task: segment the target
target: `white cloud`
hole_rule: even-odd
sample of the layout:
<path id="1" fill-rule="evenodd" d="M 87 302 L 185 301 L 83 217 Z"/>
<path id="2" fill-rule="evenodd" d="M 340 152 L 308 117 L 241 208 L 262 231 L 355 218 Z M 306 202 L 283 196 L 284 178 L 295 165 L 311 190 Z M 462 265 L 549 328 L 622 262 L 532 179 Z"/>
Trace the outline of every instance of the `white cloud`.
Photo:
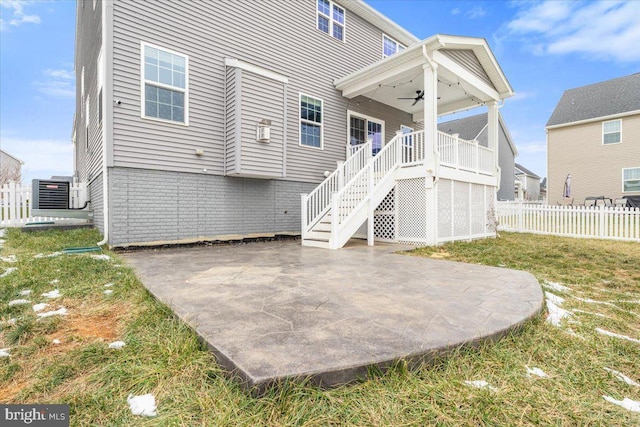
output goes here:
<path id="1" fill-rule="evenodd" d="M 486 15 L 486 11 L 480 6 L 474 6 L 474 7 L 467 11 L 465 15 L 470 19 L 476 19 L 482 17 Z"/>
<path id="2" fill-rule="evenodd" d="M 623 1 L 572 2 L 561 2 L 547 0 L 541 3 L 524 3 L 513 21 L 508 22 L 506 27 L 511 36 L 521 37 L 535 54 L 565 54 L 578 53 L 597 60 L 613 60 L 621 62 L 631 62 L 640 60 L 640 26 L 637 21 L 640 14 L 640 2 L 631 0 Z"/>
<path id="3" fill-rule="evenodd" d="M 457 7 L 451 10 L 451 15 L 459 15 L 461 12 L 460 8 Z"/>
<path id="4" fill-rule="evenodd" d="M 8 137 L 0 137 L 0 147 L 8 152 L 24 161 L 23 172 L 23 182 L 27 182 L 32 178 L 48 178 L 53 175 L 73 175 L 73 159 L 72 144 L 70 140 L 44 139 L 35 139 Z"/>
<path id="5" fill-rule="evenodd" d="M 537 95 L 533 92 L 519 91 L 520 92 L 516 92 L 514 96 L 510 98 L 508 98 L 507 102 L 510 103 L 516 101 L 518 101 L 535 97 Z"/>
<path id="6" fill-rule="evenodd" d="M 40 24 L 41 20 L 39 16 L 35 14 L 25 14 L 25 7 L 31 5 L 33 2 L 29 0 L 0 0 L 0 4 L 2 7 L 0 10 L 3 16 L 0 20 L 0 31 L 8 30 L 9 26 L 18 26 L 24 23 Z M 5 19 L 7 13 L 9 17 Z"/>
<path id="7" fill-rule="evenodd" d="M 33 85 L 42 93 L 48 96 L 54 97 L 69 98 L 75 97 L 75 76 L 73 71 L 64 69 L 46 69 L 43 73 L 47 80 L 34 82 Z"/>

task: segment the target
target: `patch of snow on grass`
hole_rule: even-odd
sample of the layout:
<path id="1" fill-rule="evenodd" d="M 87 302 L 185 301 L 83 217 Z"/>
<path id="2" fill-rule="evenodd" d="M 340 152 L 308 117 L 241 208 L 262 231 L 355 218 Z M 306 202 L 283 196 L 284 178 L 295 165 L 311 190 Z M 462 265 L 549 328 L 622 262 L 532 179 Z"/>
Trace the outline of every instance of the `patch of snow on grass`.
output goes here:
<path id="1" fill-rule="evenodd" d="M 638 383 L 629 377 L 622 373 L 618 371 L 605 367 L 603 369 L 608 372 L 612 373 L 616 378 L 624 382 L 629 385 L 635 386 L 636 387 L 640 387 L 640 383 Z"/>
<path id="2" fill-rule="evenodd" d="M 625 397 L 623 400 L 617 400 L 609 396 L 604 396 L 603 394 L 603 398 L 609 402 L 615 404 L 633 412 L 640 412 L 640 401 L 635 401 Z"/>
<path id="3" fill-rule="evenodd" d="M 605 314 L 591 312 L 578 309 L 572 309 L 571 311 L 575 313 L 580 313 L 587 314 L 599 317 L 611 319 L 611 317 L 604 315 Z"/>
<path id="4" fill-rule="evenodd" d="M 4 262 L 13 263 L 17 262 L 17 258 L 16 255 L 10 255 L 6 257 L 0 257 L 0 260 Z"/>
<path id="5" fill-rule="evenodd" d="M 0 238 L 1 238 L 5 237 L 6 229 L 2 228 L 4 229 L 0 229 Z"/>
<path id="6" fill-rule="evenodd" d="M 122 341 L 117 341 L 110 343 L 108 346 L 108 348 L 116 349 L 120 349 L 126 345 L 126 343 Z"/>
<path id="7" fill-rule="evenodd" d="M 111 259 L 110 256 L 109 256 L 105 254 L 102 254 L 98 255 L 91 255 L 90 254 L 91 258 L 98 260 L 109 260 Z"/>
<path id="8" fill-rule="evenodd" d="M 26 290 L 21 291 L 20 290 L 19 295 L 23 296 L 27 296 L 31 294 L 32 292 L 32 290 L 28 289 Z"/>
<path id="9" fill-rule="evenodd" d="M 0 277 L 1 278 L 5 277 L 17 270 L 17 268 L 15 267 L 9 267 L 11 268 L 7 268 L 4 273 L 1 274 Z"/>
<path id="10" fill-rule="evenodd" d="M 109 295 L 113 293 L 113 290 L 109 289 L 107 290 L 106 291 L 105 289 L 104 294 Z"/>
<path id="11" fill-rule="evenodd" d="M 601 334 L 609 336 L 626 340 L 637 343 L 640 343 L 640 340 L 629 337 L 625 335 L 617 334 L 600 328 L 596 328 L 596 331 Z"/>
<path id="12" fill-rule="evenodd" d="M 108 283 L 103 286 L 105 287 L 112 287 L 113 285 L 113 283 Z"/>
<path id="13" fill-rule="evenodd" d="M 63 252 L 59 251 L 58 251 L 46 255 L 42 253 L 41 253 L 34 255 L 34 258 L 40 258 L 51 257 L 55 257 L 59 256 L 63 254 Z"/>
<path id="14" fill-rule="evenodd" d="M 52 342 L 52 343 L 57 345 L 61 344 L 61 341 L 58 339 L 54 339 Z"/>
<path id="15" fill-rule="evenodd" d="M 45 303 L 41 303 L 39 304 L 35 304 L 33 307 L 33 311 L 36 312 L 42 311 L 45 308 L 49 306 L 49 305 Z"/>
<path id="16" fill-rule="evenodd" d="M 151 417 L 156 416 L 156 410 L 157 408 L 154 396 L 151 394 L 147 394 L 139 396 L 134 396 L 130 394 L 127 398 L 127 402 L 133 415 L 137 415 Z"/>
<path id="17" fill-rule="evenodd" d="M 555 282 L 547 281 L 545 279 L 544 284 L 545 286 L 553 290 L 560 292 L 571 292 L 571 289 L 559 283 Z"/>
<path id="18" fill-rule="evenodd" d="M 550 301 L 559 306 L 563 304 L 565 300 L 565 299 L 549 292 L 546 292 L 545 290 L 545 296 L 548 302 L 549 301 Z"/>
<path id="19" fill-rule="evenodd" d="M 563 318 L 569 318 L 572 314 L 570 312 L 561 308 L 548 299 L 547 301 L 547 307 L 548 311 L 547 320 L 550 323 L 555 326 L 560 326 L 560 323 Z"/>
<path id="20" fill-rule="evenodd" d="M 525 367 L 527 371 L 527 376 L 530 377 L 534 375 L 543 378 L 548 378 L 548 375 L 541 369 L 536 367 L 530 368 L 531 367 L 525 365 Z"/>
<path id="21" fill-rule="evenodd" d="M 54 284 L 58 284 L 59 283 L 59 279 L 54 279 L 50 281 L 49 284 L 54 285 Z"/>
<path id="22" fill-rule="evenodd" d="M 10 348 L 2 348 L 4 349 L 0 349 L 0 357 L 9 357 L 10 355 Z"/>
<path id="23" fill-rule="evenodd" d="M 52 291 L 46 292 L 42 294 L 43 297 L 50 298 L 50 299 L 57 298 L 63 295 L 57 290 L 59 289 L 55 289 Z"/>
<path id="24" fill-rule="evenodd" d="M 67 315 L 67 309 L 63 307 L 62 307 L 58 309 L 59 310 L 45 312 L 43 313 L 39 313 L 37 316 L 42 318 L 47 317 L 58 315 Z"/>
<path id="25" fill-rule="evenodd" d="M 476 380 L 474 381 L 465 381 L 465 385 L 466 384 L 472 387 L 484 389 L 488 389 L 492 391 L 497 391 L 497 388 L 490 385 L 485 381 L 483 380 Z"/>
<path id="26" fill-rule="evenodd" d="M 15 299 L 17 300 L 13 300 L 8 303 L 8 306 L 12 306 L 21 305 L 30 304 L 30 301 L 25 299 Z"/>

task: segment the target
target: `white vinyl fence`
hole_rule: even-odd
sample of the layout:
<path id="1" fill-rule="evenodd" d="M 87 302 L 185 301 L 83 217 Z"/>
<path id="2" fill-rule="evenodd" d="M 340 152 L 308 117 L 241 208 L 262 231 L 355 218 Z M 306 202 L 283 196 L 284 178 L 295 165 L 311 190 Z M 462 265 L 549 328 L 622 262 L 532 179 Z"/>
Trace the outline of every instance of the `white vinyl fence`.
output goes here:
<path id="1" fill-rule="evenodd" d="M 499 231 L 506 231 L 543 234 L 571 237 L 608 239 L 616 240 L 640 241 L 640 208 L 628 208 L 603 206 L 595 207 L 573 206 L 559 206 L 532 204 L 517 202 L 498 202 L 496 212 Z"/>
<path id="2" fill-rule="evenodd" d="M 22 184 L 11 182 L 0 187 L 0 227 L 16 227 L 24 225 L 31 222 L 37 222 L 63 220 L 63 218 L 43 217 L 34 217 L 30 215 L 31 188 L 31 184 Z M 70 188 L 70 207 L 77 208 L 81 207 L 85 204 L 87 190 L 86 183 L 80 183 L 78 184 L 72 184 Z"/>

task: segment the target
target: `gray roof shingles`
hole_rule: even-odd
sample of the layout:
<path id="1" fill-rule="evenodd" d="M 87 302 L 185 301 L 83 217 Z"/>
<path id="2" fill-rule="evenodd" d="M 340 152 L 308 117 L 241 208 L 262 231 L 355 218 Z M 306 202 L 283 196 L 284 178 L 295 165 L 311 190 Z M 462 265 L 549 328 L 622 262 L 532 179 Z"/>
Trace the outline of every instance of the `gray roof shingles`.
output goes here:
<path id="1" fill-rule="evenodd" d="M 552 126 L 619 114 L 631 111 L 640 110 L 640 72 L 630 75 L 594 84 L 566 90 L 560 99 L 546 126 Z"/>
<path id="2" fill-rule="evenodd" d="M 487 124 L 487 113 L 480 114 L 459 119 L 445 122 L 438 124 L 438 130 L 449 134 L 453 134 L 457 133 L 461 139 L 468 140 L 472 140 L 478 136 L 478 135 Z"/>
<path id="3" fill-rule="evenodd" d="M 533 178 L 541 179 L 540 178 L 537 174 L 536 174 L 528 169 L 517 163 L 515 163 L 515 169 L 516 169 L 529 176 Z M 516 175 L 518 175 L 518 171 L 516 171 Z"/>

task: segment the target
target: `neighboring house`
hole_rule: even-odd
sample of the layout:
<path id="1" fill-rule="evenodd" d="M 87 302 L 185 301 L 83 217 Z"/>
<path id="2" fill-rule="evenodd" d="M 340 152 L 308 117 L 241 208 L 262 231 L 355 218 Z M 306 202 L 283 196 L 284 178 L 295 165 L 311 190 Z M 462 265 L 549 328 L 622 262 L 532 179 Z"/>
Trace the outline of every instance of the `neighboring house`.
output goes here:
<path id="1" fill-rule="evenodd" d="M 375 238 L 426 244 L 494 235 L 487 218 L 493 207 L 497 183 L 498 102 L 514 94 L 485 39 L 436 35 L 421 41 L 362 1 L 352 0 L 171 2 L 167 1 L 86 1 L 77 2 L 76 64 L 77 92 L 73 135 L 75 179 L 87 183 L 96 226 L 105 234 L 105 241 L 114 246 L 233 239 L 289 233 L 302 234 L 304 244 L 338 248 L 364 225 L 370 245 Z M 437 116 L 480 106 L 488 112 L 488 148 L 453 138 L 437 131 Z"/>
<path id="2" fill-rule="evenodd" d="M 550 204 L 555 204 L 563 201 L 564 184 L 567 175 L 571 175 L 571 199 L 575 199 L 575 203 L 582 203 L 586 197 L 599 196 L 614 199 L 626 196 L 640 196 L 640 73 L 631 75 L 568 90 L 564 92 L 546 126 L 548 162 L 548 200 Z"/>
<path id="3" fill-rule="evenodd" d="M 545 204 L 547 204 L 547 179 L 545 176 L 540 183 L 540 193 L 539 200 L 540 200 Z"/>
<path id="4" fill-rule="evenodd" d="M 514 200 L 514 194 L 512 184 L 515 178 L 514 172 L 515 158 L 519 154 L 501 114 L 499 114 L 499 136 L 498 152 L 499 159 L 498 164 L 500 168 L 500 180 L 497 195 L 497 200 Z M 488 130 L 487 113 L 476 115 L 455 120 L 448 121 L 438 124 L 438 129 L 443 132 L 450 134 L 458 134 L 460 138 L 471 141 L 477 141 L 481 146 L 488 147 Z"/>
<path id="5" fill-rule="evenodd" d="M 518 200 L 539 200 L 540 196 L 541 178 L 533 172 L 515 162 L 514 172 L 515 176 L 515 195 Z"/>
<path id="6" fill-rule="evenodd" d="M 25 162 L 10 154 L 5 151 L 0 149 L 0 185 L 3 185 L 9 182 L 21 182 L 21 169 Z"/>

